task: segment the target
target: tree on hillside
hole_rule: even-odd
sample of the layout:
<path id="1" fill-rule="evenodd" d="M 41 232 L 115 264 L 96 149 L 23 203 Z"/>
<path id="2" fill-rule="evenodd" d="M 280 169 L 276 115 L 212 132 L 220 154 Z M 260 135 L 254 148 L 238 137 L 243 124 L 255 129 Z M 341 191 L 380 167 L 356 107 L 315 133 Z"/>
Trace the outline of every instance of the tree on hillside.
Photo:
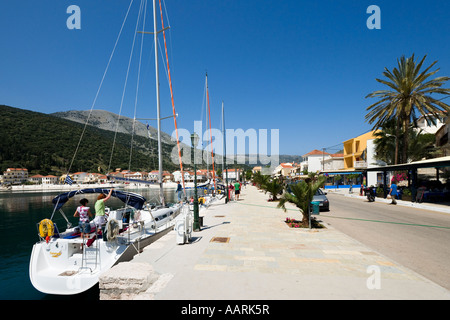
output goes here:
<path id="1" fill-rule="evenodd" d="M 442 87 L 450 78 L 444 77 L 430 78 L 440 70 L 429 71 L 437 62 L 437 60 L 423 70 L 421 70 L 427 55 L 425 55 L 418 64 L 413 54 L 409 59 L 404 56 L 397 60 L 397 67 L 391 71 L 386 68 L 383 74 L 388 80 L 376 79 L 376 81 L 389 87 L 390 89 L 375 91 L 366 96 L 366 98 L 376 98 L 380 99 L 366 109 L 368 112 L 365 117 L 369 124 L 374 124 L 373 130 L 380 128 L 386 121 L 395 119 L 396 123 L 396 147 L 398 151 L 400 134 L 403 134 L 403 159 L 408 159 L 409 134 L 405 134 L 410 126 L 410 124 L 415 122 L 419 116 L 423 115 L 426 120 L 435 124 L 434 117 L 439 118 L 443 116 L 444 112 L 450 112 L 450 106 L 441 101 L 450 95 L 450 90 Z M 438 99 L 437 95 L 444 95 L 442 99 Z"/>

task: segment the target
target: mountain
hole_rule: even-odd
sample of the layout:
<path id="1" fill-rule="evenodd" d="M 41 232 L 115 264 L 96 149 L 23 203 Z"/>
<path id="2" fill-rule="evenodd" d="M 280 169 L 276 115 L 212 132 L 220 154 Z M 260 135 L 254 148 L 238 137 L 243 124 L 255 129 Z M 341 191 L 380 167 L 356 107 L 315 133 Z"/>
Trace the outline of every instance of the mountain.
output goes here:
<path id="1" fill-rule="evenodd" d="M 58 175 L 66 172 L 71 164 L 70 172 L 82 171 L 99 172 L 105 173 L 108 169 L 112 171 L 117 168 L 128 169 L 133 171 L 142 170 L 149 171 L 158 169 L 157 142 L 142 136 L 134 136 L 132 149 L 130 148 L 131 142 L 131 135 L 119 132 L 116 137 L 116 142 L 113 151 L 114 132 L 101 129 L 96 126 L 87 126 L 82 141 L 77 147 L 84 128 L 83 124 L 51 115 L 0 105 L 0 172 L 4 171 L 9 167 L 18 167 L 27 168 L 31 174 L 37 173 Z M 171 153 L 174 146 L 173 141 L 172 144 L 162 143 L 163 161 L 164 170 L 172 171 L 180 168 L 171 159 Z M 76 148 L 78 153 L 74 156 Z M 132 155 L 130 162 L 130 151 Z"/>
<path id="2" fill-rule="evenodd" d="M 72 111 L 47 114 L 0 105 L 0 173 L 10 167 L 27 168 L 30 174 L 49 174 L 60 175 L 66 173 L 70 165 L 70 172 L 84 171 L 105 173 L 120 168 L 135 171 L 146 171 L 157 170 L 158 166 L 157 147 L 157 134 L 155 128 L 150 128 L 152 139 L 148 139 L 146 124 L 137 123 L 137 133 L 133 138 L 133 148 L 131 149 L 131 135 L 132 119 L 122 118 L 118 131 L 114 148 L 112 148 L 115 134 L 110 128 L 115 128 L 118 116 L 110 112 L 99 110 L 93 111 L 89 122 L 79 146 L 78 144 L 83 131 L 87 115 L 87 111 Z M 178 159 L 172 162 L 173 151 L 176 146 L 168 134 L 162 132 L 163 169 L 171 172 L 179 169 Z M 300 156 L 279 155 L 280 162 L 300 162 Z M 256 165 L 226 164 L 230 168 L 238 167 L 248 169 Z M 206 167 L 206 163 L 196 166 L 200 169 Z M 189 165 L 184 165 L 184 169 L 191 169 Z M 221 165 L 216 165 L 217 169 L 221 169 Z M 217 160 L 222 156 L 216 155 Z M 132 155 L 130 162 L 130 151 Z"/>
<path id="3" fill-rule="evenodd" d="M 303 161 L 303 157 L 296 155 L 279 155 L 278 157 L 279 163 L 291 163 L 293 162 L 298 164 L 299 163 Z M 253 154 L 249 155 L 245 155 L 245 163 L 249 163 L 249 161 L 255 161 L 257 162 L 248 165 L 252 167 L 258 166 L 262 166 L 264 167 L 270 165 L 274 166 L 272 165 L 274 164 L 266 164 L 261 163 L 257 154 Z M 239 158 L 243 156 L 241 155 L 236 157 Z M 279 164 L 275 164 L 275 168 L 277 165 Z"/>
<path id="4" fill-rule="evenodd" d="M 121 116 L 120 118 L 119 125 L 117 125 L 119 115 L 103 110 L 92 110 L 88 124 L 104 130 L 112 131 L 116 130 L 116 125 L 118 132 L 129 134 L 133 133 L 133 119 Z M 51 113 L 51 115 L 80 123 L 84 125 L 89 115 L 89 111 L 83 111 L 71 110 L 71 111 Z M 300 163 L 302 160 L 302 156 L 290 155 L 279 155 L 279 163 L 292 162 Z M 143 137 L 147 137 L 147 126 L 140 121 L 136 121 L 135 128 L 135 134 Z M 161 135 L 163 142 L 171 145 L 175 145 L 175 142 L 171 140 L 171 136 L 169 134 L 162 132 Z M 157 140 L 157 131 L 154 127 L 148 126 L 151 133 L 151 138 Z M 250 167 L 263 165 L 258 161 L 256 164 L 249 165 Z M 249 157 L 247 154 L 245 157 L 247 163 L 249 163 Z M 221 157 L 221 154 L 216 156 Z M 186 146 L 183 143 L 182 146 Z"/>
<path id="5" fill-rule="evenodd" d="M 118 122 L 119 115 L 103 110 L 92 110 L 90 117 L 89 116 L 90 111 L 80 111 L 73 110 L 69 111 L 52 113 L 51 115 L 61 118 L 80 123 L 84 125 L 89 117 L 88 125 L 109 131 L 115 131 L 117 126 L 117 132 L 129 134 L 133 134 L 133 119 L 127 117 L 121 116 Z M 146 124 L 136 120 L 134 132 L 137 136 L 148 137 L 148 133 Z M 175 146 L 175 142 L 171 140 L 171 136 L 167 133 L 161 132 L 161 138 L 162 142 Z M 149 125 L 150 136 L 152 139 L 157 140 L 157 129 Z"/>

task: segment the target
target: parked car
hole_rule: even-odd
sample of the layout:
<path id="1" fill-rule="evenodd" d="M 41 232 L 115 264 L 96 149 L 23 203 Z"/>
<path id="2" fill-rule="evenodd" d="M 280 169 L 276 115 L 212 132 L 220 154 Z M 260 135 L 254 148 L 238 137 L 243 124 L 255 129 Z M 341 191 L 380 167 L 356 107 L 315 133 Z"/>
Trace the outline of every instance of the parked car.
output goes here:
<path id="1" fill-rule="evenodd" d="M 313 200 L 311 201 L 316 201 L 320 202 L 319 206 L 320 210 L 327 211 L 329 211 L 329 201 L 327 197 L 326 196 L 327 193 L 320 189 L 318 189 L 313 197 Z M 290 184 L 288 184 L 287 187 L 287 192 L 291 193 Z"/>
<path id="2" fill-rule="evenodd" d="M 320 210 L 329 211 L 329 201 L 326 195 L 327 193 L 323 191 L 320 189 L 318 189 L 316 193 L 313 197 L 313 200 L 311 201 L 316 201 L 320 202 L 319 206 Z"/>

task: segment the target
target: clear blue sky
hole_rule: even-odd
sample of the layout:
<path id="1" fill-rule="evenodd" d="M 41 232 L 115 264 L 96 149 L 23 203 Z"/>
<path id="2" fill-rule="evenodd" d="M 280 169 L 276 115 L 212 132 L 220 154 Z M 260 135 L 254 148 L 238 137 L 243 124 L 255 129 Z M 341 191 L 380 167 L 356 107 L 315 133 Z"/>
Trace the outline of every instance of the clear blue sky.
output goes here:
<path id="1" fill-rule="evenodd" d="M 367 94 L 381 88 L 374 78 L 381 77 L 384 67 L 393 68 L 399 56 L 415 54 L 420 58 L 427 53 L 427 65 L 438 59 L 439 75 L 450 76 L 450 0 L 424 1 L 409 0 L 393 1 L 334 0 L 312 1 L 289 0 L 165 0 L 171 28 L 168 34 L 170 60 L 176 109 L 180 116 L 178 120 L 179 127 L 193 130 L 193 120 L 201 120 L 206 70 L 208 74 L 213 128 L 221 128 L 221 101 L 225 103 L 227 129 L 280 129 L 280 153 L 302 155 L 312 150 L 335 146 L 372 128 L 363 120 L 367 108 L 373 101 L 365 98 Z M 65 1 L 57 0 L 27 1 L 1 1 L 0 8 L 0 104 L 47 113 L 70 110 L 86 110 L 90 108 L 130 1 L 82 0 Z M 95 108 L 118 113 L 139 2 L 135 0 L 120 43 Z M 149 53 L 143 63 L 139 102 L 137 112 L 138 117 L 155 117 L 154 60 L 152 36 L 148 36 L 143 48 Z M 73 4 L 81 8 L 81 30 L 70 30 L 66 27 L 67 7 Z M 373 3 L 381 8 L 381 30 L 368 30 L 366 8 Z M 170 115 L 172 111 L 166 76 L 161 72 L 162 115 Z M 133 116 L 136 73 L 131 72 L 124 115 Z M 173 131 L 173 122 L 165 120 L 163 130 L 169 133 Z M 147 19 L 147 29 L 152 30 L 152 21 Z"/>

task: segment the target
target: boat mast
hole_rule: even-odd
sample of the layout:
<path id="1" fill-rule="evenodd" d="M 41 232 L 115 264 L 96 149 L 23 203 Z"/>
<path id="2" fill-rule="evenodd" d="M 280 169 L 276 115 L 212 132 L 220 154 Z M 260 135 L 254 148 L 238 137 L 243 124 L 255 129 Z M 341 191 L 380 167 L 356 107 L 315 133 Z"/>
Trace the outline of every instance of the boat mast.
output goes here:
<path id="1" fill-rule="evenodd" d="M 228 195 L 228 170 L 226 164 L 226 134 L 225 127 L 224 108 L 224 104 L 222 100 L 222 124 L 223 144 L 223 162 L 222 160 L 223 170 L 221 171 L 225 172 L 226 188 L 225 193 L 226 191 L 226 204 L 229 200 Z M 223 178 L 223 174 L 222 172 L 222 176 Z"/>
<path id="2" fill-rule="evenodd" d="M 158 40 L 156 8 L 156 0 L 153 0 L 153 7 L 154 29 L 154 37 L 155 59 L 156 88 L 157 112 L 157 118 L 158 140 L 158 160 L 159 174 L 160 196 L 161 205 L 165 206 L 165 202 L 163 190 L 163 181 L 162 154 L 161 131 L 160 105 L 160 87 L 159 78 L 158 55 Z"/>
<path id="3" fill-rule="evenodd" d="M 211 152 L 212 172 L 212 176 L 214 183 L 214 195 L 217 193 L 215 175 L 214 159 L 213 146 L 212 133 L 211 124 L 210 107 L 209 100 L 208 81 L 208 77 L 206 72 L 206 87 L 207 101 L 208 111 L 209 117 L 208 115 L 209 121 L 210 132 L 211 146 Z"/>

